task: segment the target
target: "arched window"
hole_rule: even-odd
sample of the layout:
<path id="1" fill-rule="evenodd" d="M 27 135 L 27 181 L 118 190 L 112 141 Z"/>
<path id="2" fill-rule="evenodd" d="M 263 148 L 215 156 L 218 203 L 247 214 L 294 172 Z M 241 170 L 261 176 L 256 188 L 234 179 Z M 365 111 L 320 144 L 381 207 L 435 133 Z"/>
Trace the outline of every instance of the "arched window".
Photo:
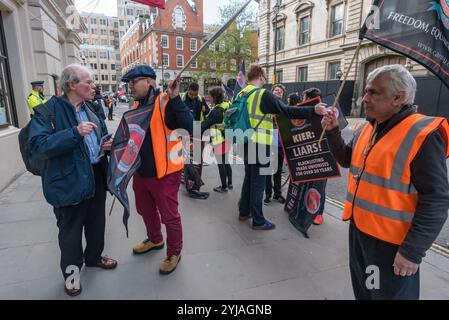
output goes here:
<path id="1" fill-rule="evenodd" d="M 176 30 L 178 28 L 185 29 L 186 27 L 186 17 L 183 10 L 181 6 L 178 5 L 178 6 L 174 9 L 172 17 L 173 21 L 173 26 Z"/>
<path id="2" fill-rule="evenodd" d="M 176 28 L 182 28 L 183 26 L 183 13 L 181 8 L 177 8 L 176 10 L 175 8 L 175 24 Z"/>

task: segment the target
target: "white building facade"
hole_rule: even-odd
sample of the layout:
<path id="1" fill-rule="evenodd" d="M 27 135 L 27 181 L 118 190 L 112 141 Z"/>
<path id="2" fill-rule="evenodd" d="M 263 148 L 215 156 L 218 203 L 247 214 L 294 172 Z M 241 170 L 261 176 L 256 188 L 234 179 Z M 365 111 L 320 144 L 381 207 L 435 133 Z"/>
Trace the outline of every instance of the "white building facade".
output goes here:
<path id="1" fill-rule="evenodd" d="M 0 165 L 0 190 L 7 186 L 10 182 L 25 171 L 19 150 L 18 141 L 18 134 L 21 128 L 26 125 L 30 118 L 26 100 L 31 90 L 30 82 L 38 80 L 45 80 L 45 93 L 48 97 L 58 93 L 57 80 L 64 66 L 73 63 L 80 63 L 79 54 L 79 48 L 81 40 L 77 33 L 84 27 L 75 8 L 72 0 L 55 0 L 51 1 L 35 0 L 0 0 L 0 147 L 2 158 Z"/>
<path id="2" fill-rule="evenodd" d="M 269 80 L 275 78 L 276 82 L 308 82 L 325 81 L 339 79 L 348 68 L 357 46 L 360 28 L 369 11 L 372 0 L 261 0 L 259 13 L 260 29 L 258 62 L 267 70 Z M 353 109 L 356 114 L 361 108 L 361 96 L 367 74 L 375 68 L 385 64 L 400 63 L 407 66 L 415 76 L 424 76 L 429 74 L 424 68 L 400 55 L 374 44 L 367 40 L 363 40 L 360 52 L 348 74 L 348 80 L 355 80 L 354 89 Z M 276 50 L 276 72 L 275 67 L 275 48 Z"/>

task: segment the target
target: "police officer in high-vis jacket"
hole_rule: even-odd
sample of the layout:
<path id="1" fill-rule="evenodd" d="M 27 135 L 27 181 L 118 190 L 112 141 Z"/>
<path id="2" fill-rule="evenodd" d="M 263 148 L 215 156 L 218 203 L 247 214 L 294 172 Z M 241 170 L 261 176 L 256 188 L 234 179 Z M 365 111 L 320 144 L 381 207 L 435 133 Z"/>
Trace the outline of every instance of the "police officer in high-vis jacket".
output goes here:
<path id="1" fill-rule="evenodd" d="M 276 226 L 265 218 L 262 211 L 262 204 L 266 181 L 266 175 L 270 175 L 271 173 L 261 171 L 262 168 L 269 167 L 271 152 L 276 152 L 277 148 L 272 148 L 274 134 L 276 134 L 274 128 L 273 115 L 283 113 L 288 119 L 309 119 L 315 114 L 323 115 L 327 112 L 324 104 L 318 104 L 314 107 L 310 106 L 305 106 L 301 108 L 287 106 L 269 91 L 263 89 L 267 79 L 265 72 L 259 65 L 251 65 L 247 74 L 248 82 L 248 86 L 241 91 L 239 95 L 249 94 L 247 101 L 247 105 L 250 123 L 254 131 L 249 140 L 244 146 L 245 176 L 239 203 L 239 220 L 244 221 L 252 218 L 252 228 L 256 230 L 271 230 Z"/>
<path id="2" fill-rule="evenodd" d="M 29 109 L 30 115 L 34 114 L 34 107 L 35 107 L 48 101 L 45 99 L 44 90 L 44 81 L 33 81 L 35 82 L 31 82 L 32 90 L 30 94 L 29 94 L 27 98 L 27 102 Z"/>

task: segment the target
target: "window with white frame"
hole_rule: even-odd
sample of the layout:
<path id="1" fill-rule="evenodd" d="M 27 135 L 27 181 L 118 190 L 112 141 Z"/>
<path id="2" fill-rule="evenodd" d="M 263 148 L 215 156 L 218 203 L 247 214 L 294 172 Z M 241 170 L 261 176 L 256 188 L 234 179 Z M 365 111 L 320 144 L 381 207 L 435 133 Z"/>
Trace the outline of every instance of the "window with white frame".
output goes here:
<path id="1" fill-rule="evenodd" d="M 162 58 L 162 62 L 164 67 L 168 67 L 169 65 L 169 55 L 167 54 L 163 54 Z"/>
<path id="2" fill-rule="evenodd" d="M 224 41 L 221 41 L 219 44 L 219 51 L 221 52 L 225 52 L 226 50 L 226 45 Z"/>
<path id="3" fill-rule="evenodd" d="M 167 35 L 162 35 L 161 38 L 161 44 L 162 48 L 169 48 L 169 44 L 168 37 Z"/>
<path id="4" fill-rule="evenodd" d="M 279 51 L 284 49 L 285 39 L 285 26 L 278 26 L 276 30 L 276 40 L 275 47 L 276 45 L 276 50 Z"/>
<path id="5" fill-rule="evenodd" d="M 197 39 L 190 39 L 190 51 L 197 51 Z"/>
<path id="6" fill-rule="evenodd" d="M 184 13 L 182 7 L 178 5 L 174 10 L 173 15 L 173 24 L 174 28 L 184 28 L 186 23 L 186 18 Z"/>
<path id="7" fill-rule="evenodd" d="M 306 66 L 298 66 L 297 69 L 297 81 L 300 82 L 307 82 L 308 80 L 308 67 Z"/>
<path id="8" fill-rule="evenodd" d="M 194 59 L 191 64 L 191 68 L 197 68 L 197 61 L 198 60 Z"/>
<path id="9" fill-rule="evenodd" d="M 328 79 L 330 80 L 334 80 L 338 79 L 337 74 L 337 73 L 340 69 L 341 62 L 339 61 L 337 62 L 330 62 L 328 65 Z"/>
<path id="10" fill-rule="evenodd" d="M 235 59 L 231 59 L 230 62 L 230 71 L 237 71 L 237 60 Z"/>
<path id="11" fill-rule="evenodd" d="M 215 62 L 210 62 L 210 67 L 212 70 L 216 70 L 216 62 L 214 61 Z"/>
<path id="12" fill-rule="evenodd" d="M 183 50 L 183 37 L 176 37 L 176 49 L 179 50 Z"/>
<path id="13" fill-rule="evenodd" d="M 343 32 L 343 27 L 344 7 L 344 3 L 341 3 L 331 6 L 331 12 L 330 33 L 330 37 L 335 37 L 333 36 L 341 35 Z"/>
<path id="14" fill-rule="evenodd" d="M 299 45 L 301 45 L 308 44 L 310 41 L 310 16 L 306 16 L 299 19 Z"/>
<path id="15" fill-rule="evenodd" d="M 177 55 L 176 59 L 177 67 L 183 67 L 184 65 L 184 56 L 182 55 Z"/>

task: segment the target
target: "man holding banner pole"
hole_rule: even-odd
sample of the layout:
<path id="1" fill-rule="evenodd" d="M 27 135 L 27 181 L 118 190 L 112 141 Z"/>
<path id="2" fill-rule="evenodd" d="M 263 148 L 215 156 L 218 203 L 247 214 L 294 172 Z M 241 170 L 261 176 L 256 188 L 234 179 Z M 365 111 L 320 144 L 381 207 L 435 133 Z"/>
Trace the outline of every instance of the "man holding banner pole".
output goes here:
<path id="1" fill-rule="evenodd" d="M 428 117 L 418 113 L 413 105 L 416 89 L 416 81 L 406 68 L 401 65 L 390 65 L 376 69 L 368 75 L 363 101 L 366 113 L 372 120 L 359 128 L 351 142 L 346 145 L 341 136 L 335 111 L 330 111 L 323 119 L 323 125 L 326 129 L 330 148 L 336 159 L 343 167 L 350 168 L 348 183 L 348 192 L 342 219 L 350 221 L 349 234 L 349 246 L 350 270 L 355 299 L 419 299 L 419 265 L 444 225 L 449 207 L 449 186 L 447 178 L 446 158 L 449 154 L 449 125 L 446 119 L 438 117 Z"/>
<path id="2" fill-rule="evenodd" d="M 181 171 L 184 166 L 182 150 L 182 141 L 176 129 L 184 129 L 187 136 L 193 132 L 193 117 L 179 96 L 179 82 L 176 82 L 168 87 L 167 93 L 162 93 L 156 89 L 156 75 L 153 69 L 147 65 L 137 65 L 124 75 L 122 81 L 128 82 L 131 93 L 139 104 L 135 117 L 137 117 L 140 109 L 142 113 L 149 109 L 149 120 L 143 127 L 135 128 L 127 145 L 132 147 L 126 159 L 140 157 L 139 163 L 135 165 L 136 171 L 133 177 L 133 187 L 137 211 L 142 217 L 146 227 L 147 239 L 133 247 L 134 254 L 141 254 L 164 248 L 163 236 L 161 230 L 161 223 L 165 224 L 167 233 L 167 257 L 161 264 L 159 270 L 161 274 L 168 274 L 174 271 L 181 258 L 182 242 L 182 227 L 180 214 L 178 208 L 178 193 L 181 180 Z"/>

